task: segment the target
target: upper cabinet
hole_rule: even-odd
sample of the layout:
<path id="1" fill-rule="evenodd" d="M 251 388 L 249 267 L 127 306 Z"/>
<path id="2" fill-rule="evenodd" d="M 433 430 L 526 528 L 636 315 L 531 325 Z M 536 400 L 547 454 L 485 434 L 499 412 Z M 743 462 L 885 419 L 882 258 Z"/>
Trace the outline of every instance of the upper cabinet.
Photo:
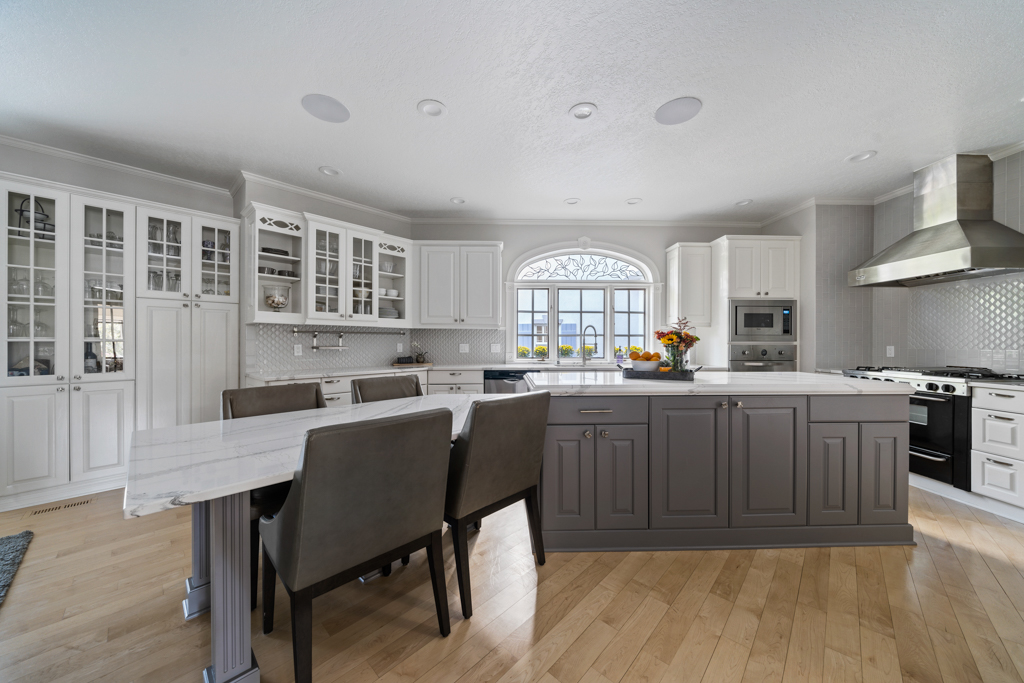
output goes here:
<path id="1" fill-rule="evenodd" d="M 710 244 L 678 243 L 666 249 L 667 262 L 666 323 L 672 323 L 678 318 L 686 318 L 692 325 L 705 326 L 712 324 L 712 249 Z"/>
<path id="2" fill-rule="evenodd" d="M 378 318 L 379 295 L 378 290 L 378 238 L 384 233 L 327 218 L 305 214 L 309 235 L 306 246 L 307 277 L 305 281 L 306 299 L 310 304 L 306 318 L 312 321 L 337 322 L 375 322 Z"/>
<path id="3" fill-rule="evenodd" d="M 793 299 L 799 296 L 799 237 L 751 236 L 728 236 L 716 240 L 715 244 L 724 249 L 727 284 L 727 297 L 753 299 L 761 298 L 776 299 Z"/>
<path id="4" fill-rule="evenodd" d="M 453 327 L 496 327 L 500 326 L 501 258 L 501 243 L 432 243 L 420 245 L 420 323 Z"/>
<path id="5" fill-rule="evenodd" d="M 386 235 L 379 235 L 376 240 L 378 263 L 378 322 L 383 325 L 407 326 L 412 318 L 413 306 L 410 296 L 414 289 L 409 289 L 414 272 L 413 246 L 412 242 Z"/>
<path id="6" fill-rule="evenodd" d="M 242 277 L 243 320 L 247 323 L 275 323 L 302 324 L 306 321 L 305 296 L 303 285 L 308 258 L 304 258 L 308 229 L 303 214 L 281 210 L 251 202 L 243 213 L 245 243 L 243 249 L 245 255 Z"/>

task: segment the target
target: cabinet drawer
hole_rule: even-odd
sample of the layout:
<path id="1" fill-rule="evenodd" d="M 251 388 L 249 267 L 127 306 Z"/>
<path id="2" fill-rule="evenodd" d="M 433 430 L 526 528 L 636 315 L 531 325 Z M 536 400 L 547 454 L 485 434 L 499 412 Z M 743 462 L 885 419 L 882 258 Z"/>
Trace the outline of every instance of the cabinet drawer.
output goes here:
<path id="1" fill-rule="evenodd" d="M 321 379 L 321 388 L 324 395 L 342 393 L 351 393 L 351 382 L 354 380 L 393 376 L 393 373 L 381 373 L 377 374 L 340 376 Z"/>
<path id="2" fill-rule="evenodd" d="M 442 385 L 438 384 L 432 384 L 427 387 L 427 395 L 446 394 L 483 394 L 483 384 L 446 384 Z"/>
<path id="3" fill-rule="evenodd" d="M 648 423 L 648 397 L 592 397 L 578 398 L 552 397 L 550 404 L 548 424 L 611 424 Z"/>
<path id="4" fill-rule="evenodd" d="M 972 448 L 987 453 L 1024 460 L 1024 447 L 1021 433 L 1024 426 L 1024 415 L 990 409 L 972 408 Z"/>
<path id="5" fill-rule="evenodd" d="M 1024 462 L 1010 458 L 990 455 L 977 451 L 972 451 L 971 486 L 973 492 L 1015 505 L 1024 507 L 1021 489 L 1021 471 L 1024 466 Z"/>
<path id="6" fill-rule="evenodd" d="M 881 395 L 859 396 L 837 395 L 833 396 L 809 396 L 809 422 L 825 422 L 829 423 L 846 422 L 905 422 L 909 420 L 909 397 L 905 395 Z"/>
<path id="7" fill-rule="evenodd" d="M 324 394 L 325 401 L 328 407 L 346 405 L 352 405 L 352 394 L 347 392 L 344 393 Z"/>
<path id="8" fill-rule="evenodd" d="M 482 370 L 454 370 L 450 371 L 440 370 L 428 370 L 428 384 L 478 384 L 482 385 L 484 381 Z"/>
<path id="9" fill-rule="evenodd" d="M 1024 391 L 985 388 L 976 386 L 973 390 L 972 407 L 981 408 L 1024 414 Z"/>

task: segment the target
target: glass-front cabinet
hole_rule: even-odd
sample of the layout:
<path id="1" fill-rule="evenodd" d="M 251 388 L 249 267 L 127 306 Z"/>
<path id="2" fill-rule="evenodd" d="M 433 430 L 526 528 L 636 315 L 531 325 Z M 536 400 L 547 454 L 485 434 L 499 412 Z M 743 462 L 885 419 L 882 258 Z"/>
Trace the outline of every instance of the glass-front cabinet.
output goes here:
<path id="1" fill-rule="evenodd" d="M 18 386 L 66 382 L 68 373 L 68 301 L 69 194 L 12 183 L 0 183 L 3 200 L 3 213 L 7 222 L 5 239 L 0 246 L 0 260 L 6 265 L 0 298 L 3 308 L 2 315 L 5 322 L 3 350 L 5 372 L 3 386 Z"/>
<path id="2" fill-rule="evenodd" d="M 406 303 L 406 294 L 409 281 L 411 244 L 388 235 L 381 235 L 376 241 L 378 261 L 377 267 L 378 285 L 378 321 L 383 324 L 405 325 L 408 318 Z"/>
<path id="3" fill-rule="evenodd" d="M 71 365 L 72 381 L 122 380 L 134 378 L 134 358 L 135 246 L 135 205 L 73 196 L 71 204 Z"/>
<path id="4" fill-rule="evenodd" d="M 238 239 L 238 222 L 220 220 L 204 217 L 192 217 L 193 238 L 192 243 L 191 274 L 192 280 L 191 289 L 194 298 L 212 302 L 233 303 L 238 302 L 238 267 L 236 258 Z"/>
<path id="5" fill-rule="evenodd" d="M 312 320 L 337 321 L 376 321 L 378 317 L 377 266 L 378 265 L 377 240 L 378 234 L 332 219 L 306 214 L 309 233 L 306 262 L 312 266 L 313 273 L 306 280 L 307 297 L 310 303 L 307 317 Z"/>

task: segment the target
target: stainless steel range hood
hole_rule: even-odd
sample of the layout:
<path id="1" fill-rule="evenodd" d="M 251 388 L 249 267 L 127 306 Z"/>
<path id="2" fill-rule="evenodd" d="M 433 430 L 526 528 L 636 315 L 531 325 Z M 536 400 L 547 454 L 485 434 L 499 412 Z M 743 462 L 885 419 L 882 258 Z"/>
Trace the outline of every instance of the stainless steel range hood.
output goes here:
<path id="1" fill-rule="evenodd" d="M 993 162 L 985 155 L 954 155 L 915 172 L 914 178 L 914 231 L 848 273 L 848 286 L 913 286 L 997 275 L 1024 270 L 1024 235 L 993 220 Z"/>

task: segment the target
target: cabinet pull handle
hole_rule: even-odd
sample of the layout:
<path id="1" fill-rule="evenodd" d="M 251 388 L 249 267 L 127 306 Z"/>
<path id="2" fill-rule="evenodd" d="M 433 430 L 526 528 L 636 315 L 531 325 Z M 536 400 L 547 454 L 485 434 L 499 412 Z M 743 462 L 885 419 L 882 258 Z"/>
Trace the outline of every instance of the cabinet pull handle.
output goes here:
<path id="1" fill-rule="evenodd" d="M 183 297 L 188 298 L 188 293 L 183 293 Z"/>
<path id="2" fill-rule="evenodd" d="M 183 307 L 187 308 L 188 306 L 188 304 L 187 303 L 183 303 Z"/>
<path id="3" fill-rule="evenodd" d="M 197 299 L 201 298 L 201 295 L 195 295 L 196 300 Z"/>
<path id="4" fill-rule="evenodd" d="M 937 457 L 928 455 L 911 450 L 909 451 L 910 455 L 921 458 L 937 462 L 945 462 L 949 460 L 949 457 Z"/>
<path id="5" fill-rule="evenodd" d="M 198 303 L 194 303 L 194 307 L 197 308 L 201 307 L 200 306 L 200 304 Z"/>
<path id="6" fill-rule="evenodd" d="M 987 460 L 993 463 L 1007 467 L 1013 468 L 1013 465 L 1011 464 L 995 460 L 992 458 L 988 457 Z"/>
<path id="7" fill-rule="evenodd" d="M 723 408 L 727 408 L 728 404 L 728 403 L 724 401 L 720 403 L 720 407 Z"/>
<path id="8" fill-rule="evenodd" d="M 743 404 L 742 402 L 738 402 L 735 404 L 737 408 L 743 408 Z"/>
<path id="9" fill-rule="evenodd" d="M 73 387 L 74 391 L 81 391 L 81 386 L 75 386 Z"/>
<path id="10" fill-rule="evenodd" d="M 336 401 L 341 399 L 341 397 L 339 396 L 335 396 L 333 397 L 325 397 L 326 402 L 327 401 Z"/>
<path id="11" fill-rule="evenodd" d="M 462 373 L 460 372 L 450 372 L 449 375 L 452 376 L 461 376 Z"/>
<path id="12" fill-rule="evenodd" d="M 581 413 L 613 413 L 613 409 L 592 409 L 588 410 L 582 409 L 578 411 Z"/>
<path id="13" fill-rule="evenodd" d="M 588 430 L 587 429 L 584 433 L 584 437 L 588 439 L 592 438 L 592 433 Z"/>
<path id="14" fill-rule="evenodd" d="M 991 392 L 989 392 L 991 396 L 1003 398 L 1014 398 L 1014 395 L 1010 395 Z"/>
<path id="15" fill-rule="evenodd" d="M 601 430 L 600 435 L 603 438 L 608 438 L 609 434 L 610 433 L 606 430 Z"/>
<path id="16" fill-rule="evenodd" d="M 1014 418 L 1006 417 L 992 414 L 988 414 L 988 417 L 999 420 L 1004 421 L 1011 421 L 1011 422 L 1015 421 Z"/>
<path id="17" fill-rule="evenodd" d="M 336 379 L 326 379 L 325 378 L 324 383 L 329 384 L 339 383 L 342 380 Z"/>

